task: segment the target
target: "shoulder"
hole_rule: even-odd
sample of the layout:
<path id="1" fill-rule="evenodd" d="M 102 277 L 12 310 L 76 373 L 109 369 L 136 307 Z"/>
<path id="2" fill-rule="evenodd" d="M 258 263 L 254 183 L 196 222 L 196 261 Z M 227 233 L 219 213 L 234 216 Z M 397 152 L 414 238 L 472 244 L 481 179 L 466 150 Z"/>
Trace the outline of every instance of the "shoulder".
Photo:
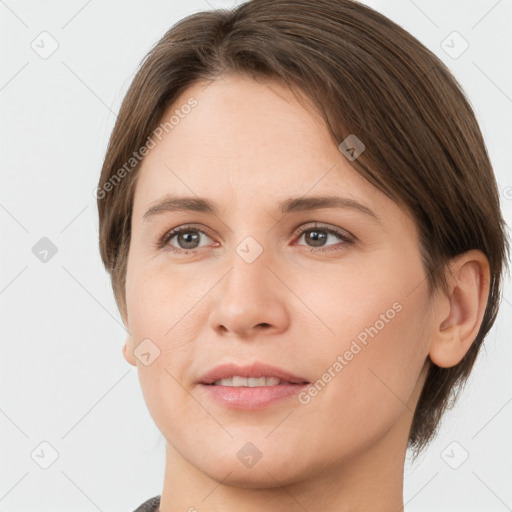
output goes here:
<path id="1" fill-rule="evenodd" d="M 160 500 L 161 496 L 159 495 L 148 500 L 141 504 L 134 512 L 156 512 L 160 503 Z"/>

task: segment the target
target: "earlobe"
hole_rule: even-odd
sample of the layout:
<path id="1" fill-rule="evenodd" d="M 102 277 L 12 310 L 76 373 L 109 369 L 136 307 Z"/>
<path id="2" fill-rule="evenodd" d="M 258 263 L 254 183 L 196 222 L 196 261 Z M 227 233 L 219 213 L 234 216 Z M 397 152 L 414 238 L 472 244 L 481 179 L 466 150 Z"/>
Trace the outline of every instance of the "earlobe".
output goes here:
<path id="1" fill-rule="evenodd" d="M 490 285 L 490 274 L 488 260 L 482 252 L 477 250 L 472 250 L 459 257 L 451 266 L 451 272 L 448 277 L 450 296 L 444 295 L 438 304 L 439 312 L 438 317 L 439 321 L 431 345 L 429 355 L 432 362 L 442 368 L 449 368 L 458 364 L 465 356 L 477 336 L 481 326 L 488 300 Z"/>
<path id="2" fill-rule="evenodd" d="M 131 338 L 128 336 L 126 339 L 122 349 L 125 360 L 130 364 L 134 366 L 136 366 L 136 360 L 134 356 L 132 347 Z"/>

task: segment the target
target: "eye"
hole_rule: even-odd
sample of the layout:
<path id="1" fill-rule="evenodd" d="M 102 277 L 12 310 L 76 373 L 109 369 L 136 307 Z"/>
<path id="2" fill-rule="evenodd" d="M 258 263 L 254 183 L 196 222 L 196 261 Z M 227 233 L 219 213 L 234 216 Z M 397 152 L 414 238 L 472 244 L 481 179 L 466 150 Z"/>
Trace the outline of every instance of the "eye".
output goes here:
<path id="1" fill-rule="evenodd" d="M 302 226 L 298 231 L 299 239 L 304 238 L 307 243 L 311 243 L 313 245 L 309 245 L 313 252 L 321 252 L 340 249 L 344 246 L 353 244 L 355 241 L 354 237 L 347 232 L 343 230 L 330 227 L 323 227 L 316 224 L 312 226 Z M 323 249 L 330 236 L 342 241 L 342 247 L 331 247 L 328 245 L 326 249 Z M 321 250 L 316 248 L 321 247 Z"/>
<path id="2" fill-rule="evenodd" d="M 204 231 L 201 230 L 192 226 L 185 225 L 174 229 L 164 234 L 164 235 L 158 243 L 158 247 L 160 248 L 165 246 L 172 250 L 178 252 L 193 253 L 197 251 L 201 240 L 201 236 L 203 235 L 209 238 Z M 175 244 L 171 243 L 172 240 Z"/>
<path id="3" fill-rule="evenodd" d="M 332 250 L 340 250 L 346 246 L 354 243 L 355 239 L 351 234 L 338 228 L 320 226 L 316 224 L 301 226 L 295 233 L 299 240 L 304 238 L 312 252 L 324 252 Z M 212 240 L 204 231 L 193 226 L 187 225 L 183 225 L 166 232 L 159 240 L 156 245 L 157 249 L 165 248 L 178 253 L 187 254 L 196 253 L 201 247 L 201 240 L 202 236 Z M 326 245 L 330 237 L 337 239 L 339 243 L 330 244 Z M 220 245 L 215 242 L 215 246 Z"/>

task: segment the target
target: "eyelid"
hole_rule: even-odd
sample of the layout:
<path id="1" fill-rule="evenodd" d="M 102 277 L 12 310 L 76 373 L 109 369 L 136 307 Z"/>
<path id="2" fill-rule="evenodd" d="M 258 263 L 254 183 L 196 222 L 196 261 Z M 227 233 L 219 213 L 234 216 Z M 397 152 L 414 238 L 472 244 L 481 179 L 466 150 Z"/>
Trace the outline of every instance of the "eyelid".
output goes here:
<path id="1" fill-rule="evenodd" d="M 317 229 L 336 234 L 336 235 L 355 241 L 356 237 L 346 230 L 345 229 L 329 225 L 317 222 L 318 221 L 312 221 L 309 223 L 302 223 L 294 232 L 294 234 L 299 235 L 306 231 Z"/>

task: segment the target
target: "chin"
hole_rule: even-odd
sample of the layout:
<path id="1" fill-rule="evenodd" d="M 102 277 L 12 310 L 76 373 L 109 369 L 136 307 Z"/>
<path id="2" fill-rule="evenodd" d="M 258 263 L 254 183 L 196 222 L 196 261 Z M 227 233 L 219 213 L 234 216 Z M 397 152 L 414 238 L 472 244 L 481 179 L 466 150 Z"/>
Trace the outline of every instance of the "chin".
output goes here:
<path id="1" fill-rule="evenodd" d="M 224 451 L 218 450 L 215 455 L 210 458 L 200 457 L 196 460 L 190 460 L 197 468 L 211 478 L 227 486 L 252 489 L 262 489 L 275 488 L 299 482 L 308 478 L 308 469 L 299 464 L 300 458 L 305 463 L 300 446 L 293 448 L 293 455 L 286 449 L 278 450 L 269 443 L 263 446 L 263 441 L 258 442 L 261 449 L 258 454 L 255 442 L 240 443 L 236 441 L 231 441 Z M 315 473 L 311 469 L 311 474 Z M 236 444 L 237 448 L 233 449 Z"/>
<path id="2" fill-rule="evenodd" d="M 228 464 L 213 468 L 202 468 L 203 472 L 213 479 L 227 486 L 250 489 L 264 489 L 277 488 L 291 484 L 300 480 L 299 476 L 296 472 L 292 473 L 289 462 L 287 469 L 282 470 L 271 463 L 264 465 L 262 461 L 254 467 L 249 469 L 238 465 Z"/>

